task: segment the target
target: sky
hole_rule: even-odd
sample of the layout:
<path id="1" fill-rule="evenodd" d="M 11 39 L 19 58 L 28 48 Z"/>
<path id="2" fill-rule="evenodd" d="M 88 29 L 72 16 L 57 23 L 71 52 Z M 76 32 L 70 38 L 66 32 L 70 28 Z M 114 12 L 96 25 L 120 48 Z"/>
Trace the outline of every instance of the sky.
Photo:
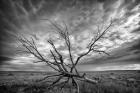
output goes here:
<path id="1" fill-rule="evenodd" d="M 39 50 L 45 57 L 49 59 L 49 55 L 51 47 L 47 42 L 48 39 L 52 39 L 57 48 L 62 54 L 65 58 L 65 62 L 69 64 L 68 52 L 63 40 L 60 37 L 53 26 L 45 19 L 48 19 L 58 24 L 64 28 L 64 22 L 67 26 L 70 34 L 70 39 L 72 46 L 72 53 L 74 58 L 76 59 L 77 55 L 83 53 L 87 51 L 87 46 L 92 37 L 97 33 L 97 29 L 98 25 L 102 32 L 109 24 L 112 18 L 113 24 L 109 29 L 109 31 L 105 34 L 105 38 L 98 41 L 99 49 L 107 52 L 111 55 L 109 56 L 102 54 L 95 53 L 91 53 L 80 61 L 77 67 L 79 71 L 93 71 L 116 70 L 140 70 L 140 0 L 0 0 L 0 71 L 51 71 L 53 70 L 44 63 L 34 63 L 37 59 L 33 56 L 29 54 L 19 53 L 16 50 L 23 49 L 20 45 L 18 41 L 14 36 L 24 36 L 27 38 L 33 37 Z"/>

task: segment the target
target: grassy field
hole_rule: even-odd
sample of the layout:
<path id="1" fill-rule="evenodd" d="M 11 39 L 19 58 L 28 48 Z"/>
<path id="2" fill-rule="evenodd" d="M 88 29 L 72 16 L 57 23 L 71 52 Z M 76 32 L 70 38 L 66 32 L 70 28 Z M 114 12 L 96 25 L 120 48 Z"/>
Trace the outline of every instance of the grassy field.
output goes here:
<path id="1" fill-rule="evenodd" d="M 88 77 L 98 79 L 100 79 L 100 83 L 96 84 L 97 85 L 90 84 L 83 82 L 79 82 L 80 88 L 80 93 L 140 93 L 140 71 L 103 71 L 101 72 L 87 72 Z M 75 88 L 70 85 L 66 85 L 66 87 L 62 90 L 57 87 L 56 87 L 52 90 L 48 90 L 47 88 L 48 84 L 44 81 L 45 82 L 36 82 L 36 80 L 40 79 L 47 75 L 51 74 L 53 73 L 37 72 L 12 72 L 8 71 L 10 72 L 0 72 L 0 93 L 76 93 L 76 92 Z"/>

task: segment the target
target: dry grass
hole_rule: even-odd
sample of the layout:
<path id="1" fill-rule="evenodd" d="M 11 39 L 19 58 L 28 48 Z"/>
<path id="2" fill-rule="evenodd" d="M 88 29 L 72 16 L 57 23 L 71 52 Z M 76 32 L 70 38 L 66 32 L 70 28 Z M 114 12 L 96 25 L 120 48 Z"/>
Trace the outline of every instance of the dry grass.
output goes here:
<path id="1" fill-rule="evenodd" d="M 88 76 L 92 78 L 98 78 L 100 79 L 100 83 L 96 85 L 89 84 L 84 82 L 79 82 L 80 86 L 80 93 L 140 93 L 140 71 L 109 71 L 107 72 L 88 72 Z M 41 82 L 37 83 L 36 80 L 41 78 L 47 74 L 51 74 L 50 73 L 46 73 L 30 72 L 1 72 L 0 75 L 0 93 L 76 93 L 76 92 L 75 88 L 69 85 L 68 85 L 62 90 L 57 87 L 53 88 L 55 89 L 49 90 L 47 88 L 48 84 L 44 82 Z"/>

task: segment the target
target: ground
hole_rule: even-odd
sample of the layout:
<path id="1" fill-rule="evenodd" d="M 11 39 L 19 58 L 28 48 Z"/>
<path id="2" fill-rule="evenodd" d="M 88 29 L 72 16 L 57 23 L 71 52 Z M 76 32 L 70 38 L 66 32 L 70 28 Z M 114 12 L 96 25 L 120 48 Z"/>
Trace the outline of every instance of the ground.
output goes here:
<path id="1" fill-rule="evenodd" d="M 86 72 L 88 77 L 99 80 L 99 83 L 95 85 L 86 83 L 84 82 L 79 82 L 80 88 L 80 93 L 140 93 L 140 71 L 136 70 L 130 71 L 126 70 L 124 71 L 102 71 L 90 72 Z M 65 86 L 65 88 L 61 90 L 60 88 L 56 87 L 50 90 L 47 89 L 48 83 L 44 82 L 46 81 L 38 82 L 36 81 L 47 75 L 52 74 L 51 72 L 27 72 L 21 71 L 15 72 L 11 71 L 3 72 L 5 71 L 1 72 L 0 73 L 0 93 L 76 93 L 76 89 L 70 84 Z M 83 73 L 82 71 L 81 73 Z"/>

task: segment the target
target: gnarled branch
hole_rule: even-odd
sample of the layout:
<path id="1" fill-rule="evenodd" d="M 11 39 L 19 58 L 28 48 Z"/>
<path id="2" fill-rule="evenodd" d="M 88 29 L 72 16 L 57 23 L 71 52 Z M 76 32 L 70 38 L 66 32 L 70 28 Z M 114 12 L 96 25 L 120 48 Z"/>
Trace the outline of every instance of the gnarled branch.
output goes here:
<path id="1" fill-rule="evenodd" d="M 93 36 L 87 47 L 88 48 L 87 52 L 85 52 L 79 55 L 76 59 L 76 61 L 73 60 L 72 51 L 72 47 L 70 39 L 70 36 L 67 25 L 64 22 L 65 29 L 62 29 L 62 27 L 59 27 L 61 26 L 57 24 L 52 22 L 53 21 L 48 20 L 56 29 L 58 33 L 63 39 L 64 40 L 67 47 L 68 53 L 69 51 L 69 56 L 70 62 L 71 64 L 69 65 L 64 62 L 64 57 L 61 53 L 56 47 L 52 40 L 48 40 L 48 42 L 52 47 L 54 49 L 50 50 L 50 53 L 52 57 L 53 61 L 51 59 L 51 61 L 45 58 L 38 49 L 36 45 L 36 43 L 33 38 L 30 38 L 30 40 L 24 37 L 18 39 L 22 45 L 22 46 L 26 49 L 22 51 L 22 49 L 20 52 L 28 53 L 33 55 L 39 60 L 35 62 L 44 62 L 50 67 L 57 72 L 59 73 L 57 74 L 47 76 L 40 80 L 39 81 L 45 80 L 46 79 L 55 77 L 57 79 L 51 83 L 49 88 L 51 88 L 59 84 L 64 84 L 60 87 L 62 88 L 64 87 L 66 83 L 70 82 L 70 78 L 75 86 L 76 84 L 77 90 L 78 93 L 79 93 L 79 87 L 78 82 L 79 80 L 82 81 L 94 84 L 98 83 L 98 81 L 97 80 L 89 79 L 86 75 L 85 73 L 81 75 L 78 71 L 76 67 L 79 62 L 82 58 L 86 56 L 90 53 L 92 52 L 103 53 L 109 55 L 106 51 L 98 50 L 94 47 L 96 47 L 98 46 L 97 42 L 105 35 L 111 26 L 112 24 L 112 20 L 111 23 L 102 31 L 98 26 L 98 30 L 97 33 L 95 37 Z M 62 82 L 60 82 L 65 76 L 66 80 Z"/>

